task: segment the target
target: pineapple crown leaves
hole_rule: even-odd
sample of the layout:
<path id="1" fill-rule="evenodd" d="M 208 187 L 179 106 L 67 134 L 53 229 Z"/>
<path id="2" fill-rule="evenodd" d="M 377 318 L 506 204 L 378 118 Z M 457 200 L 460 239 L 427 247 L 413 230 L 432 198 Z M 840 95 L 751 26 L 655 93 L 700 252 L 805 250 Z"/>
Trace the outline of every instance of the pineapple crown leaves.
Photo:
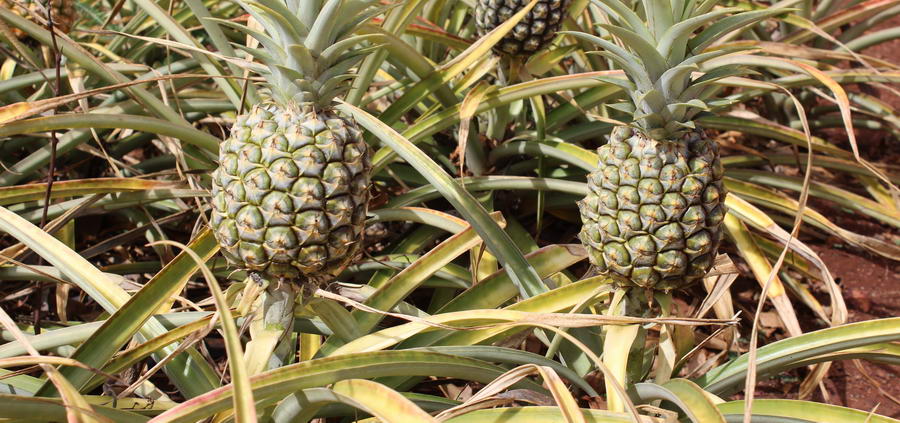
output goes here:
<path id="1" fill-rule="evenodd" d="M 594 4 L 608 15 L 611 23 L 596 26 L 616 39 L 619 43 L 595 35 L 577 32 L 566 32 L 596 45 L 602 49 L 593 53 L 606 57 L 624 70 L 629 79 L 602 78 L 606 81 L 622 87 L 630 96 L 630 105 L 620 105 L 617 109 L 633 114 L 633 126 L 655 139 L 672 139 L 695 127 L 691 119 L 699 113 L 728 103 L 723 100 L 714 98 L 720 88 L 710 83 L 726 77 L 751 74 L 751 70 L 733 65 L 704 66 L 703 76 L 695 77 L 703 65 L 716 58 L 748 49 L 744 47 L 733 47 L 704 51 L 714 42 L 728 33 L 791 10 L 782 8 L 745 12 L 738 8 L 714 8 L 719 0 L 643 0 L 638 2 L 642 7 L 636 10 L 620 0 L 593 0 Z"/>
<path id="2" fill-rule="evenodd" d="M 329 107 L 334 99 L 347 91 L 354 76 L 352 69 L 375 47 L 355 48 L 373 35 L 354 35 L 355 31 L 373 17 L 383 13 L 387 7 L 371 7 L 377 0 L 234 0 L 260 24 L 264 33 L 230 21 L 213 19 L 218 22 L 252 37 L 260 43 L 261 48 L 252 48 L 238 44 L 234 45 L 266 65 L 261 71 L 266 78 L 273 98 L 282 104 L 297 103 L 312 103 L 320 107 Z"/>

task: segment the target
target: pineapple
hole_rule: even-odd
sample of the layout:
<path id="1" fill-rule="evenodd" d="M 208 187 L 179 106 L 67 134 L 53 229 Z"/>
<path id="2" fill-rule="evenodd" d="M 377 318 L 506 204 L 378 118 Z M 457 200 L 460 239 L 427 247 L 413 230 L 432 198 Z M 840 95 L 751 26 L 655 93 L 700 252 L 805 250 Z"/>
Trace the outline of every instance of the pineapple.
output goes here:
<path id="1" fill-rule="evenodd" d="M 623 68 L 628 79 L 606 79 L 621 86 L 629 96 L 630 101 L 614 106 L 631 114 L 632 123 L 614 128 L 607 144 L 598 149 L 599 167 L 588 175 L 589 194 L 578 204 L 583 224 L 579 237 L 589 251 L 590 260 L 602 274 L 609 275 L 621 285 L 657 290 L 683 288 L 703 278 L 713 264 L 723 233 L 721 225 L 725 215 L 723 173 L 717 145 L 692 119 L 700 112 L 727 105 L 727 100 L 714 98 L 719 89 L 711 83 L 723 77 L 746 74 L 747 70 L 738 66 L 709 62 L 736 50 L 728 49 L 705 51 L 715 40 L 732 31 L 783 11 L 773 10 L 739 13 L 739 9 L 713 9 L 715 1 L 642 1 L 645 20 L 618 0 L 601 0 L 596 3 L 609 15 L 613 24 L 599 26 L 622 41 L 624 47 L 596 36 L 580 33 L 573 34 L 603 47 L 599 53 Z M 700 65 L 704 65 L 702 77 L 697 75 Z"/>
<path id="2" fill-rule="evenodd" d="M 511 31 L 494 46 L 494 51 L 500 54 L 506 54 L 516 56 L 526 56 L 531 55 L 543 48 L 550 42 L 559 30 L 565 18 L 571 0 L 540 0 Z M 531 2 L 527 0 L 476 0 L 475 17 L 476 29 L 481 37 L 500 25 Z"/>
<path id="3" fill-rule="evenodd" d="M 75 0 L 50 0 L 50 10 L 55 28 L 64 33 L 68 33 L 79 16 L 75 7 Z M 35 15 L 39 16 L 43 19 L 37 22 L 42 26 L 45 26 L 47 16 L 45 6 L 47 1 L 31 0 L 0 0 L 0 7 L 8 9 L 19 15 L 35 22 Z M 19 38 L 23 37 L 25 33 L 18 29 L 13 29 L 14 35 Z"/>
<path id="4" fill-rule="evenodd" d="M 273 280 L 305 280 L 304 288 L 319 286 L 333 279 L 359 254 L 369 198 L 370 162 L 367 145 L 357 124 L 352 118 L 333 109 L 334 99 L 349 89 L 350 69 L 364 57 L 360 50 L 351 48 L 360 40 L 351 34 L 372 15 L 371 1 L 349 0 L 306 1 L 294 0 L 259 0 L 239 2 L 266 30 L 264 34 L 224 21 L 258 39 L 263 49 L 246 49 L 266 66 L 262 71 L 268 83 L 269 99 L 253 106 L 248 113 L 238 116 L 228 139 L 220 145 L 219 166 L 212 174 L 212 209 L 211 226 L 226 258 L 233 264 Z"/>

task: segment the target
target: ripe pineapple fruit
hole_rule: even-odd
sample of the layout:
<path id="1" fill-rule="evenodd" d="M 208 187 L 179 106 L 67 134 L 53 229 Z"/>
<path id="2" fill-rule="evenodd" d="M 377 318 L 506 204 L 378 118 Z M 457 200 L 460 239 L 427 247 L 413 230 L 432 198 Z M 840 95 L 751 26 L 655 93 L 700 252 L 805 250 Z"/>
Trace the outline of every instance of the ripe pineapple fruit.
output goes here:
<path id="1" fill-rule="evenodd" d="M 550 42 L 559 30 L 565 18 L 571 0 L 540 0 L 511 31 L 494 46 L 494 51 L 499 54 L 520 55 L 531 55 L 543 48 Z M 477 32 L 482 36 L 494 29 L 530 3 L 530 0 L 476 0 L 475 21 Z"/>
<path id="2" fill-rule="evenodd" d="M 68 33 L 77 19 L 78 15 L 75 5 L 75 0 L 50 0 L 50 10 L 54 25 L 61 33 Z M 39 0 L 0 0 L 0 7 L 8 9 L 21 16 L 33 21 L 35 20 L 34 15 L 37 15 L 46 20 L 46 10 L 44 6 L 47 2 Z M 13 32 L 16 37 L 21 38 L 26 34 L 18 29 L 14 28 Z M 44 23 L 38 23 L 43 27 Z M 22 8 L 26 7 L 27 11 Z"/>
<path id="3" fill-rule="evenodd" d="M 370 164 L 367 145 L 356 122 L 333 108 L 334 99 L 346 91 L 353 75 L 348 71 L 365 56 L 352 48 L 359 39 L 351 36 L 355 29 L 372 16 L 371 1 L 347 0 L 309 1 L 297 7 L 295 0 L 261 0 L 238 2 L 267 30 L 265 35 L 242 26 L 222 21 L 255 37 L 264 48 L 247 50 L 267 66 L 263 73 L 268 83 L 270 98 L 236 119 L 229 138 L 220 145 L 219 166 L 212 174 L 212 228 L 226 258 L 233 264 L 276 280 L 304 278 L 314 286 L 324 284 L 338 275 L 359 254 L 369 198 Z"/>
<path id="4" fill-rule="evenodd" d="M 709 62 L 736 50 L 723 49 L 704 52 L 716 39 L 729 32 L 782 12 L 778 10 L 738 13 L 740 9 L 713 9 L 715 2 L 689 0 L 682 2 L 643 2 L 646 21 L 619 0 L 600 0 L 599 4 L 610 15 L 613 25 L 599 25 L 623 42 L 624 47 L 590 34 L 573 33 L 604 48 L 600 53 L 624 69 L 628 79 L 606 79 L 624 88 L 631 101 L 615 106 L 631 114 L 633 121 L 628 125 L 614 128 L 608 143 L 598 150 L 599 165 L 588 177 L 589 194 L 578 203 L 583 223 L 580 238 L 588 249 L 591 262 L 604 274 L 610 275 L 621 285 L 663 290 L 685 287 L 701 279 L 712 266 L 722 237 L 725 191 L 722 183 L 723 171 L 717 146 L 692 120 L 699 112 L 726 105 L 728 101 L 714 97 L 718 90 L 712 83 L 723 77 L 746 74 L 748 70 L 732 65 Z M 703 76 L 692 75 L 700 69 L 704 65 Z"/>

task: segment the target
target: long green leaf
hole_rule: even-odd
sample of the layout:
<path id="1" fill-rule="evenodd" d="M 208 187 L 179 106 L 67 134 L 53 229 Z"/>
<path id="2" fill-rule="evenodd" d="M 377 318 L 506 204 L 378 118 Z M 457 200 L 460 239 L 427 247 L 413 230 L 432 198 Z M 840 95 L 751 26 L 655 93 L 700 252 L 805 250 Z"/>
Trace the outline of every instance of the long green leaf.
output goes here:
<path id="1" fill-rule="evenodd" d="M 303 362 L 269 371 L 251 378 L 254 396 L 259 401 L 273 398 L 278 400 L 301 389 L 324 386 L 341 380 L 364 377 L 369 378 L 389 376 L 427 376 L 450 377 L 487 383 L 504 373 L 505 369 L 477 360 L 428 352 L 396 351 L 381 351 L 371 353 L 349 354 Z M 150 420 L 155 423 L 185 423 L 198 421 L 229 408 L 233 391 L 230 385 L 210 392 L 200 398 L 191 399 Z"/>
<path id="2" fill-rule="evenodd" d="M 198 268 L 196 263 L 185 253 L 181 253 L 124 304 L 119 307 L 89 339 L 79 346 L 72 358 L 95 368 L 103 368 L 112 357 L 157 311 L 161 306 L 182 290 L 188 279 Z M 199 370 L 185 387 L 189 390 L 183 393 L 189 396 L 196 396 L 219 386 L 216 374 L 196 351 L 192 349 L 186 354 L 182 354 L 174 358 L 172 369 L 193 367 Z M 208 260 L 218 249 L 218 245 L 210 231 L 205 231 L 190 244 L 193 250 Z M 87 370 L 75 367 L 67 367 L 60 371 L 75 387 L 82 388 L 94 375 Z M 38 391 L 37 396 L 46 396 L 53 392 L 53 386 L 47 383 Z M 178 345 L 170 345 L 161 349 L 160 358 L 175 351 Z M 161 331 L 153 335 L 162 335 Z M 169 375 L 176 379 L 177 375 Z"/>
<path id="3" fill-rule="evenodd" d="M 507 423 L 569 423 L 566 419 L 559 407 L 543 407 L 521 407 L 497 408 L 486 410 L 479 410 L 471 412 L 446 420 L 446 423 L 496 423 L 500 422 Z M 588 423 L 634 423 L 632 415 L 624 413 L 616 413 L 604 410 L 597 410 L 581 409 L 582 414 Z M 646 417 L 641 423 L 658 423 L 662 420 Z"/>
<path id="4" fill-rule="evenodd" d="M 410 349 L 414 352 L 420 350 L 473 358 L 485 361 L 519 365 L 526 364 L 533 364 L 551 368 L 561 376 L 567 379 L 591 396 L 600 396 L 583 378 L 572 370 L 556 361 L 548 359 L 540 355 L 516 349 L 492 346 L 475 345 L 473 346 L 439 346 Z"/>
<path id="5" fill-rule="evenodd" d="M 27 398 L 17 395 L 0 394 L 0 418 L 9 419 L 14 419 L 18 421 L 67 422 L 67 407 L 59 399 L 41 398 Z M 142 423 L 150 419 L 132 412 L 96 405 L 91 406 L 95 412 L 117 423 Z"/>
<path id="6" fill-rule="evenodd" d="M 419 171 L 464 217 L 475 229 L 484 241 L 490 251 L 509 272 L 520 293 L 526 298 L 538 294 L 547 290 L 540 278 L 512 240 L 489 215 L 480 202 L 476 199 L 448 175 L 433 159 L 391 128 L 362 110 L 343 103 L 339 108 L 354 116 L 359 123 L 373 133 Z"/>
<path id="7" fill-rule="evenodd" d="M 900 318 L 886 318 L 855 323 L 829 328 L 782 340 L 760 348 L 757 352 L 756 369 L 758 375 L 763 376 L 774 374 L 797 366 L 797 363 L 808 358 L 842 350 L 868 345 L 892 341 L 900 340 Z M 706 390 L 715 394 L 727 394 L 741 387 L 747 374 L 748 356 L 746 354 L 713 369 L 694 381 Z"/>
<path id="8" fill-rule="evenodd" d="M 495 175 L 490 176 L 472 177 L 463 178 L 461 182 L 468 191 L 476 192 L 481 191 L 504 190 L 549 191 L 567 193 L 582 196 L 586 195 L 588 191 L 587 184 L 583 182 L 568 181 L 561 179 Z M 391 199 L 388 204 L 389 207 L 400 207 L 432 200 L 440 197 L 441 195 L 437 188 L 431 185 L 425 185 Z"/>
<path id="9" fill-rule="evenodd" d="M 417 406 L 411 401 L 392 389 L 379 383 L 361 379 L 351 379 L 337 382 L 332 388 L 335 392 L 346 396 L 363 405 L 363 409 L 369 412 L 380 421 L 387 423 L 411 423 L 415 422 L 428 423 L 439 423 L 436 419 Z"/>
<path id="10" fill-rule="evenodd" d="M 165 189 L 174 188 L 181 184 L 169 181 L 157 181 L 133 178 L 95 178 L 54 182 L 50 199 L 105 193 L 141 191 L 147 191 L 161 188 Z M 43 200 L 47 190 L 47 183 L 29 184 L 6 187 L 0 187 L 0 205 L 6 205 L 23 202 Z"/>
<path id="11" fill-rule="evenodd" d="M 113 114 L 102 114 L 91 113 L 87 114 L 63 114 L 20 121 L 0 126 L 0 138 L 12 135 L 45 132 L 56 130 L 83 128 L 108 129 L 124 128 L 174 137 L 188 144 L 195 145 L 211 153 L 218 153 L 219 139 L 205 132 L 198 130 L 187 124 L 181 124 L 144 116 Z"/>
<path id="12" fill-rule="evenodd" d="M 754 399 L 751 411 L 754 416 L 767 416 L 788 418 L 803 421 L 819 423 L 898 423 L 900 420 L 894 419 L 865 411 L 848 408 L 839 406 L 808 401 L 773 399 Z M 739 400 L 716 405 L 722 413 L 728 415 L 742 415 L 745 405 L 745 401 Z"/>

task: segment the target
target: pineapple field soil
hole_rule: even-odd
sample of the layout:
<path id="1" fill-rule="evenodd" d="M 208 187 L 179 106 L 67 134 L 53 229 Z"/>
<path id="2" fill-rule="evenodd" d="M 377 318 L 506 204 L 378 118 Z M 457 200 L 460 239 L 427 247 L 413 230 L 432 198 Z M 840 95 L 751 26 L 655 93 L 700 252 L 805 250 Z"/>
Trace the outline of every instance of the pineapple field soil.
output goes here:
<path id="1" fill-rule="evenodd" d="M 807 244 L 815 250 L 826 264 L 841 288 L 848 307 L 848 323 L 882 318 L 900 316 L 900 263 L 850 248 L 838 240 L 813 241 L 806 240 Z M 900 417 L 900 367 L 861 360 L 851 361 L 847 360 L 834 363 L 824 384 L 827 391 L 827 399 L 819 389 L 812 396 L 812 400 L 865 410 L 873 410 L 879 414 L 896 418 Z M 900 242 L 900 236 L 893 228 L 848 214 L 821 202 L 811 202 L 840 226 L 869 236 L 884 237 L 893 242 Z M 859 135 L 860 150 L 869 157 L 878 157 L 881 164 L 894 165 L 900 162 L 900 147 L 889 133 L 862 130 Z M 803 375 L 795 371 L 781 377 L 759 382 L 757 398 L 796 398 Z M 884 60 L 895 61 L 900 60 L 900 39 L 868 48 L 864 53 Z M 850 147 L 843 130 L 826 131 L 833 142 L 845 147 Z M 878 97 L 895 108 L 900 108 L 900 97 L 881 90 Z M 812 313 L 798 308 L 802 324 L 816 320 Z M 900 17 L 896 17 L 875 28 L 882 29 L 900 26 Z M 823 290 L 815 293 L 821 300 L 827 298 L 827 293 Z M 752 279 L 742 278 L 748 287 L 757 284 Z M 845 189 L 853 190 L 858 187 L 842 184 Z M 819 329 L 816 325 L 803 330 Z M 733 398 L 743 398 L 742 393 Z"/>
<path id="2" fill-rule="evenodd" d="M 840 244 L 807 242 L 829 267 L 836 281 L 841 287 L 846 300 L 849 314 L 848 323 L 889 317 L 900 316 L 900 263 L 895 262 L 861 252 L 849 251 Z M 874 410 L 879 414 L 896 418 L 900 417 L 900 404 L 891 398 L 900 400 L 900 367 L 860 360 L 856 360 L 864 371 L 852 360 L 835 361 L 824 384 L 828 392 L 827 400 L 818 389 L 811 398 L 815 401 L 824 402 L 864 410 Z M 760 382 L 757 392 L 758 398 L 796 398 L 799 386 L 805 373 L 794 371 L 772 379 Z M 802 325 L 818 320 L 812 313 L 798 308 L 799 317 Z M 822 300 L 827 299 L 827 292 L 814 292 Z M 735 283 L 746 283 L 748 287 L 757 282 L 746 279 Z M 772 338 L 782 338 L 781 331 L 773 333 Z M 812 325 L 803 330 L 812 330 L 820 327 Z M 742 303 L 749 305 L 755 304 L 755 300 Z M 741 324 L 746 326 L 750 323 L 746 321 Z M 734 398 L 742 398 L 742 393 Z M 741 292 L 752 292 L 746 289 Z"/>
<path id="3" fill-rule="evenodd" d="M 873 57 L 894 62 L 900 59 L 900 40 L 892 40 L 866 49 L 862 52 Z M 873 28 L 870 32 L 898 27 L 900 27 L 900 17 L 895 17 Z M 881 96 L 882 100 L 886 102 L 896 109 L 900 107 L 900 96 L 888 94 L 883 92 Z M 900 155 L 900 149 L 895 147 L 893 151 L 894 154 Z M 898 163 L 895 161 L 888 161 L 888 163 Z"/>
<path id="4" fill-rule="evenodd" d="M 848 307 L 848 323 L 883 318 L 900 316 L 900 263 L 855 250 L 837 240 L 815 241 L 806 240 L 807 244 L 815 250 L 826 264 L 841 288 Z M 872 410 L 879 414 L 896 418 L 900 417 L 900 367 L 861 360 L 834 362 L 824 384 L 827 391 L 827 399 L 819 389 L 812 395 L 812 400 L 865 410 Z M 862 130 L 859 139 L 861 152 L 869 157 L 878 157 L 881 164 L 894 165 L 900 162 L 900 147 L 889 133 Z M 816 203 L 815 207 L 834 219 L 839 226 L 870 236 L 885 236 L 895 243 L 900 241 L 900 236 L 890 227 L 844 213 L 823 203 Z M 803 375 L 795 371 L 770 380 L 760 381 L 756 398 L 796 398 Z M 881 59 L 895 62 L 900 59 L 900 39 L 866 49 L 863 53 Z M 833 142 L 849 148 L 845 133 L 841 130 L 826 131 Z M 900 107 L 900 97 L 881 90 L 878 97 L 896 109 Z M 801 324 L 817 320 L 810 311 L 798 309 Z M 874 28 L 876 30 L 900 26 L 900 17 L 895 17 Z M 736 283 L 745 283 L 748 288 L 757 283 L 751 279 L 743 277 Z M 823 300 L 828 296 L 823 289 L 815 294 Z M 853 190 L 853 186 L 844 183 L 843 188 Z M 815 330 L 820 326 L 812 326 L 803 330 Z M 733 397 L 743 399 L 743 393 Z M 777 332 L 775 338 L 782 337 Z"/>

